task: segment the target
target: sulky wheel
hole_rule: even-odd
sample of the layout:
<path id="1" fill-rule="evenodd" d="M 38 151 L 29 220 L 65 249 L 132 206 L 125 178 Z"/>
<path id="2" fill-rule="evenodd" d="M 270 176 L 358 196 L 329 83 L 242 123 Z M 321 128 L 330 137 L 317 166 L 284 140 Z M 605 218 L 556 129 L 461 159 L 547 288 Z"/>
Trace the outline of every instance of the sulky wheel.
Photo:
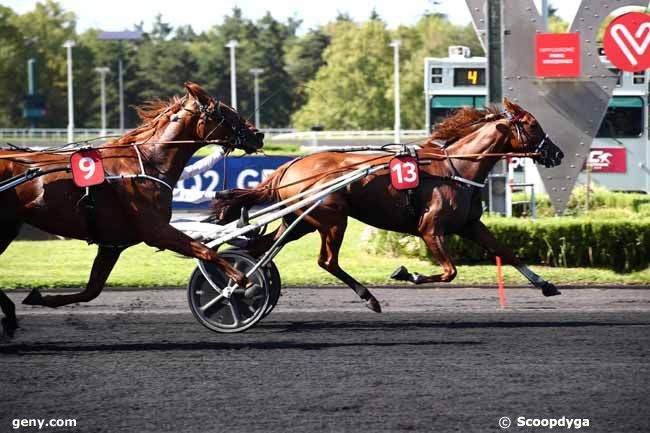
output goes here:
<path id="1" fill-rule="evenodd" d="M 282 285 L 281 278 L 279 271 L 277 267 L 273 261 L 271 261 L 266 265 L 264 267 L 269 285 L 270 298 L 269 303 L 263 316 L 264 317 L 268 316 L 275 307 L 277 305 L 281 292 Z"/>
<path id="2" fill-rule="evenodd" d="M 233 283 L 216 265 L 210 262 L 202 262 L 204 268 L 216 286 L 216 289 L 210 284 L 198 267 L 193 271 L 188 287 L 188 299 L 191 311 L 197 320 L 203 325 L 211 330 L 223 333 L 232 333 L 244 331 L 257 323 L 263 316 L 270 302 L 269 283 L 264 269 L 259 269 L 247 277 L 251 284 L 245 288 L 237 287 L 228 300 L 222 293 L 224 288 Z M 246 274 L 255 266 L 256 262 L 252 257 L 239 251 L 227 251 L 220 254 L 220 257 L 226 260 L 237 269 Z"/>

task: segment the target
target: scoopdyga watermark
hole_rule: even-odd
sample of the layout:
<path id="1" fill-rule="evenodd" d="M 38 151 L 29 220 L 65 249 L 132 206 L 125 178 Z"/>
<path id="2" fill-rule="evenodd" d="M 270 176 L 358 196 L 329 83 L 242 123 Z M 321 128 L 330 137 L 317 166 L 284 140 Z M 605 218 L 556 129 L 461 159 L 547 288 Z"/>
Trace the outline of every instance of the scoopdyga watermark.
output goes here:
<path id="1" fill-rule="evenodd" d="M 511 427 L 537 427 L 546 428 L 550 430 L 555 429 L 577 430 L 590 426 L 590 420 L 586 418 L 568 418 L 564 416 L 557 418 L 529 418 L 524 416 L 520 416 L 515 419 L 514 426 L 511 418 L 504 416 L 498 419 L 498 425 L 503 429 L 507 429 Z"/>

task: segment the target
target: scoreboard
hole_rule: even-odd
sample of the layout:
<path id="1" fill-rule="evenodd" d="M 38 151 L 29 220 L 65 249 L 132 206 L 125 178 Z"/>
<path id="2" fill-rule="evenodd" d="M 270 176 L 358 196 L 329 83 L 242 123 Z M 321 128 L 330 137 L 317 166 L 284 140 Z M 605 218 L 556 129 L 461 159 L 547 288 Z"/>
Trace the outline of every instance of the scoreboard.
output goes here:
<path id="1" fill-rule="evenodd" d="M 430 131 L 433 125 L 448 115 L 455 109 L 465 106 L 480 108 L 485 105 L 487 91 L 486 84 L 486 57 L 470 57 L 469 49 L 465 47 L 453 46 L 449 48 L 449 57 L 443 58 L 426 58 L 424 68 L 425 86 L 426 129 Z"/>

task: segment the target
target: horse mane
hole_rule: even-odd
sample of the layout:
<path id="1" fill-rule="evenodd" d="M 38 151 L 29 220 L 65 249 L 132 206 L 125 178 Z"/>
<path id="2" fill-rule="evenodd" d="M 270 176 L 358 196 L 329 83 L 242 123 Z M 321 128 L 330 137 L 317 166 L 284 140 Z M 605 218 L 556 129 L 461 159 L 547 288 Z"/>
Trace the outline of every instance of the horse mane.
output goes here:
<path id="1" fill-rule="evenodd" d="M 433 133 L 426 141 L 424 145 L 438 147 L 433 141 L 443 141 L 448 145 L 467 135 L 476 129 L 476 124 L 481 120 L 491 115 L 495 116 L 502 115 L 498 108 L 492 106 L 490 107 L 485 107 L 484 112 L 471 107 L 463 107 L 457 110 L 451 115 L 440 122 L 435 124 Z"/>
<path id="2" fill-rule="evenodd" d="M 126 142 L 133 141 L 136 137 L 145 132 L 151 130 L 153 135 L 160 128 L 169 122 L 172 115 L 180 111 L 183 106 L 184 98 L 175 96 L 166 101 L 159 99 L 148 101 L 134 108 L 142 122 L 139 126 L 125 134 L 119 141 Z"/>

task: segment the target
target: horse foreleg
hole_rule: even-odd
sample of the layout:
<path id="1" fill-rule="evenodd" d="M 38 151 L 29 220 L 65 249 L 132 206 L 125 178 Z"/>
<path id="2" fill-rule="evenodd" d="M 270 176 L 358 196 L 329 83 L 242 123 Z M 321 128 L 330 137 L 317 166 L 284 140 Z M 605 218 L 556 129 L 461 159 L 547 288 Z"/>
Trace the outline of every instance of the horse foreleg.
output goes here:
<path id="1" fill-rule="evenodd" d="M 461 234 L 462 236 L 475 242 L 493 254 L 500 257 L 503 263 L 512 265 L 536 287 L 541 288 L 544 296 L 551 296 L 560 295 L 561 293 L 554 285 L 546 281 L 527 267 L 514 253 L 512 250 L 504 245 L 496 239 L 485 225 L 480 221 L 476 221 L 467 226 Z"/>
<path id="2" fill-rule="evenodd" d="M 321 238 L 321 249 L 318 261 L 319 266 L 343 282 L 348 286 L 362 299 L 366 301 L 366 306 L 373 311 L 381 314 L 381 306 L 377 300 L 364 285 L 360 283 L 347 273 L 339 266 L 338 259 L 346 227 L 345 221 L 344 223 L 320 230 Z"/>
<path id="3" fill-rule="evenodd" d="M 454 264 L 446 252 L 444 242 L 444 236 L 435 234 L 431 232 L 422 233 L 422 237 L 433 256 L 440 264 L 443 268 L 443 273 L 429 276 L 409 272 L 405 266 L 401 266 L 393 273 L 391 277 L 396 280 L 407 281 L 417 284 L 421 284 L 439 282 L 451 282 L 456 276 L 457 272 Z"/>
<path id="4" fill-rule="evenodd" d="M 245 275 L 231 266 L 226 260 L 219 257 L 217 252 L 194 240 L 182 232 L 167 224 L 162 225 L 149 225 L 141 235 L 145 243 L 150 246 L 163 250 L 169 250 L 185 256 L 215 263 L 231 279 L 241 286 L 245 286 L 246 280 Z"/>
<path id="5" fill-rule="evenodd" d="M 62 295 L 54 295 L 42 296 L 38 289 L 33 289 L 27 297 L 23 300 L 22 304 L 33 305 L 40 305 L 54 308 L 78 302 L 88 302 L 94 299 L 101 293 L 110 274 L 125 247 L 113 247 L 99 246 L 97 254 L 94 260 L 89 280 L 87 284 L 86 289 L 78 293 Z"/>

